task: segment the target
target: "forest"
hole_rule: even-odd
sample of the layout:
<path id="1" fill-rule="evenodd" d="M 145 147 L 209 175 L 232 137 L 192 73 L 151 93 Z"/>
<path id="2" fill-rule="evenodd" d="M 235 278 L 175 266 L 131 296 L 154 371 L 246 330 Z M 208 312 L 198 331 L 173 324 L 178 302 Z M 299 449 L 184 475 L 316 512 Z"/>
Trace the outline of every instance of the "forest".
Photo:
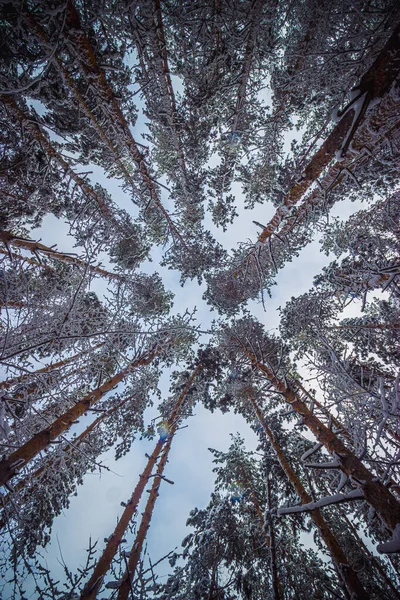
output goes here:
<path id="1" fill-rule="evenodd" d="M 400 600 L 400 3 L 388 0 L 0 0 L 0 12 L 0 597 L 6 600 Z"/>

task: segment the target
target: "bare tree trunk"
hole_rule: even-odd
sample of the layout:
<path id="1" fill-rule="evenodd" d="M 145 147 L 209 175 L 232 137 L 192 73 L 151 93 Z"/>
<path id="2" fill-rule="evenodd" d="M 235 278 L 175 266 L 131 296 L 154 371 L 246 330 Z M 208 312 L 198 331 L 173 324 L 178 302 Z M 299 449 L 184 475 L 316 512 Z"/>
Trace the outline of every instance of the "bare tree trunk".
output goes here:
<path id="1" fill-rule="evenodd" d="M 274 600 L 283 600 L 284 596 L 280 583 L 278 575 L 276 556 L 276 548 L 275 533 L 273 524 L 271 514 L 269 513 L 268 521 L 270 536 L 271 567 L 273 586 L 274 596 Z M 266 480 L 267 492 L 267 499 L 269 512 L 272 507 L 271 499 L 271 495 L 270 480 L 268 475 Z"/>
<path id="2" fill-rule="evenodd" d="M 179 162 L 182 172 L 185 187 L 187 187 L 187 172 L 183 147 L 180 134 L 177 125 L 179 119 L 177 109 L 173 86 L 171 81 L 167 50 L 162 17 L 162 13 L 160 0 L 154 0 L 154 12 L 155 18 L 154 22 L 155 30 L 155 37 L 160 58 L 170 106 L 170 124 L 174 133 L 174 139 Z"/>
<path id="3" fill-rule="evenodd" d="M 310 515 L 330 553 L 332 561 L 336 568 L 339 578 L 348 589 L 350 596 L 362 600 L 368 600 L 368 596 L 361 584 L 356 574 L 350 565 L 342 549 L 333 533 L 328 526 L 319 509 L 314 509 Z M 274 451 L 285 474 L 297 493 L 302 503 L 305 504 L 312 502 L 312 498 L 308 493 L 295 473 L 282 450 L 274 434 L 267 424 L 264 417 L 251 392 L 250 391 L 248 397 L 259 420 L 262 425 L 263 429 L 269 440 Z"/>
<path id="4" fill-rule="evenodd" d="M 32 308 L 37 308 L 44 309 L 45 307 L 44 305 L 34 304 L 33 303 L 29 304 L 24 301 L 8 300 L 0 300 L 0 314 L 3 307 L 13 309 Z"/>
<path id="5" fill-rule="evenodd" d="M 252 7 L 252 13 L 246 48 L 244 58 L 240 79 L 234 115 L 234 119 L 232 127 L 232 132 L 241 131 L 243 127 L 243 110 L 246 99 L 247 84 L 250 76 L 251 66 L 253 59 L 254 50 L 257 33 L 257 29 L 259 25 L 260 16 L 264 2 L 261 0 L 255 0 Z"/>
<path id="6" fill-rule="evenodd" d="M 303 422 L 313 433 L 318 441 L 322 443 L 330 453 L 335 454 L 338 461 L 338 467 L 355 481 L 357 481 L 364 495 L 365 499 L 376 511 L 389 530 L 394 531 L 400 520 L 400 504 L 381 482 L 375 480 L 374 476 L 354 453 L 347 448 L 337 435 L 322 423 L 291 388 L 283 381 L 277 378 L 271 370 L 264 364 L 258 361 L 255 355 L 246 348 L 243 343 L 239 341 L 243 351 L 258 370 L 263 373 L 294 411 L 301 416 Z"/>
<path id="7" fill-rule="evenodd" d="M 127 377 L 135 368 L 150 364 L 162 348 L 156 345 L 149 351 L 145 352 L 138 358 L 132 361 L 129 365 L 100 386 L 89 393 L 80 401 L 74 405 L 48 427 L 35 435 L 22 446 L 8 457 L 0 462 L 0 485 L 4 485 L 13 477 L 17 474 L 19 470 L 64 432 L 68 430 L 73 423 L 108 392 Z"/>
<path id="8" fill-rule="evenodd" d="M 8 505 L 13 498 L 15 493 L 19 492 L 27 486 L 31 486 L 31 490 L 37 488 L 39 477 L 45 472 L 57 467 L 63 459 L 59 455 L 55 458 L 50 458 L 47 463 L 28 476 L 18 481 L 13 487 L 13 492 L 0 498 L 0 503 L 2 508 Z M 61 450 L 64 455 L 71 455 L 78 451 L 80 445 L 84 442 L 86 438 L 99 424 L 110 416 L 130 400 L 132 396 L 128 396 L 114 407 L 102 414 L 97 418 L 78 436 L 69 443 Z M 4 526 L 5 522 L 0 520 L 0 529 Z"/>
<path id="9" fill-rule="evenodd" d="M 131 584 L 135 576 L 136 569 L 140 558 L 143 546 L 150 524 L 155 504 L 159 493 L 159 489 L 171 446 L 174 433 L 175 433 L 177 425 L 175 425 L 166 443 L 156 471 L 148 500 L 145 507 L 137 534 L 129 555 L 127 572 L 125 573 L 119 588 L 117 600 L 128 600 L 129 593 L 131 589 Z"/>
<path id="10" fill-rule="evenodd" d="M 105 548 L 101 556 L 95 566 L 92 575 L 81 593 L 80 600 L 95 600 L 102 583 L 103 579 L 110 567 L 125 532 L 136 510 L 145 487 L 151 474 L 153 468 L 164 446 L 164 441 L 159 440 L 156 445 L 141 476 L 137 485 L 118 522 L 113 534 L 109 537 Z M 194 381 L 197 374 L 201 369 L 201 364 L 198 364 L 176 402 L 168 421 L 170 432 L 169 445 L 177 428 L 182 405 L 190 388 Z"/>
<path id="11" fill-rule="evenodd" d="M 300 389 L 310 400 L 317 408 L 319 408 L 328 419 L 337 429 L 336 433 L 343 436 L 348 443 L 352 444 L 353 442 L 352 437 L 348 430 L 341 424 L 339 420 L 335 417 L 313 396 L 306 390 L 298 380 L 296 380 L 296 387 Z M 400 485 L 390 477 L 385 485 L 393 491 L 400 497 Z M 379 464 L 372 465 L 380 477 L 386 477 L 386 473 Z M 367 452 L 366 458 L 369 456 Z"/>
<path id="12" fill-rule="evenodd" d="M 232 134 L 237 133 L 243 133 L 244 125 L 244 118 L 243 113 L 246 100 L 246 93 L 252 65 L 257 32 L 260 16 L 262 9 L 264 3 L 260 0 L 255 0 L 252 7 L 252 12 L 247 41 L 237 94 L 232 123 L 230 129 Z M 237 155 L 228 154 L 223 157 L 222 165 L 223 171 L 221 175 L 222 180 L 220 200 L 222 200 L 225 189 L 230 186 L 234 173 L 235 166 L 237 162 Z M 226 179 L 228 179 L 228 183 L 226 187 Z"/>
<path id="13" fill-rule="evenodd" d="M 48 272 L 54 274 L 55 270 L 48 265 L 22 255 L 14 252 L 10 253 L 10 249 L 6 250 L 0 248 L 0 253 L 7 255 L 10 259 L 10 261 L 16 260 L 27 263 L 33 266 L 36 266 L 42 269 L 44 269 Z"/>

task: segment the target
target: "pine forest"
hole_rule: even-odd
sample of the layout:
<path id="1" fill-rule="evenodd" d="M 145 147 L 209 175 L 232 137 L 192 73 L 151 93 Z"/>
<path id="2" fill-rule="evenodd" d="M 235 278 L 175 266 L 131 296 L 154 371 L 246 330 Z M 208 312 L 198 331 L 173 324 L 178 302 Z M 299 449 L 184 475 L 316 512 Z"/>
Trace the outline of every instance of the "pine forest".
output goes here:
<path id="1" fill-rule="evenodd" d="M 0 0 L 0 599 L 9 600 L 400 600 L 400 3 L 394 0 Z"/>

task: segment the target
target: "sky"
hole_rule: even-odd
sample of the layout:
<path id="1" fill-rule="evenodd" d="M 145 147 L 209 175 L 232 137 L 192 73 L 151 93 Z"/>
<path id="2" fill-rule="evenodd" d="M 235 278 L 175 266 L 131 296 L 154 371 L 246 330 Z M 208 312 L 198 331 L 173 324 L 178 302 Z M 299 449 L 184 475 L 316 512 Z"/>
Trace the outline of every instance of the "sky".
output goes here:
<path id="1" fill-rule="evenodd" d="M 188 533 L 185 525 L 190 511 L 196 506 L 200 508 L 207 505 L 214 481 L 212 458 L 209 447 L 227 451 L 231 441 L 230 434 L 240 433 L 245 439 L 248 450 L 256 450 L 257 437 L 240 415 L 217 411 L 211 413 L 201 406 L 195 406 L 195 415 L 187 421 L 187 427 L 179 431 L 173 442 L 168 465 L 165 474 L 174 484 L 162 483 L 147 541 L 148 549 L 153 562 L 176 547 Z M 101 473 L 91 473 L 86 475 L 76 497 L 72 497 L 69 508 L 56 518 L 52 530 L 52 541 L 42 553 L 54 577 L 63 579 L 63 567 L 60 561 L 60 550 L 67 566 L 73 571 L 85 561 L 85 552 L 90 537 L 94 540 L 98 539 L 100 550 L 104 547 L 103 539 L 112 533 L 117 519 L 123 509 L 120 504 L 129 498 L 147 461 L 144 453 L 151 453 L 156 441 L 136 440 L 128 454 L 115 463 L 113 449 L 98 458 L 112 470 Z M 277 285 L 272 288 L 272 298 L 266 298 L 266 312 L 258 301 L 249 301 L 248 308 L 269 330 L 277 328 L 279 323 L 278 309 L 294 296 L 298 296 L 311 288 L 314 276 L 333 259 L 319 252 L 318 238 L 300 252 L 299 256 L 281 270 L 276 279 Z M 182 289 L 179 282 L 180 272 L 168 270 L 159 265 L 161 254 L 157 247 L 152 252 L 152 261 L 141 264 L 140 271 L 150 273 L 159 272 L 166 288 L 175 293 L 173 313 L 183 313 L 186 308 L 197 307 L 197 318 L 203 329 L 207 329 L 216 313 L 211 311 L 202 298 L 204 288 L 195 281 L 188 281 Z M 226 232 L 216 228 L 208 215 L 204 224 L 228 250 L 236 246 L 237 242 L 256 238 L 259 231 L 252 221 L 268 222 L 276 208 L 268 202 L 245 211 L 241 188 L 237 184 L 233 190 L 237 200 L 238 216 Z M 40 228 L 31 232 L 31 239 L 40 239 L 48 246 L 55 244 L 60 252 L 77 252 L 67 224 L 53 216 L 46 216 Z M 135 216 L 135 208 L 127 195 L 122 192 L 115 180 L 107 178 L 101 168 L 92 165 L 90 179 L 108 189 L 117 205 Z M 346 218 L 360 206 L 349 201 L 336 204 L 330 214 Z M 146 132 L 145 120 L 141 112 L 132 134 L 138 142 L 148 143 L 140 136 Z M 164 398 L 169 396 L 167 371 L 162 379 L 161 390 Z M 106 283 L 96 279 L 93 289 L 100 295 L 105 292 Z M 146 411 L 145 424 L 156 415 L 156 406 Z M 163 192 L 162 201 L 168 207 L 168 196 Z M 161 575 L 165 574 L 168 563 L 159 568 Z M 131 536 L 127 536 L 126 549 L 130 547 Z M 358 312 L 358 308 L 354 302 L 350 310 Z M 293 135 L 286 140 L 288 149 Z M 80 427 L 84 427 L 86 421 L 82 420 Z M 108 266 L 104 255 L 104 265 Z"/>

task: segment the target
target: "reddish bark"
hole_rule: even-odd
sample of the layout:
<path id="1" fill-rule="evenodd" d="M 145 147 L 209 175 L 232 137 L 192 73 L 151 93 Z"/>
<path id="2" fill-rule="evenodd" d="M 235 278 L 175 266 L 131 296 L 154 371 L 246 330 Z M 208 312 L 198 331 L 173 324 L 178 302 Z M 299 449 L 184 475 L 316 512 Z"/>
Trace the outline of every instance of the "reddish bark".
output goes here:
<path id="1" fill-rule="evenodd" d="M 113 120 L 113 125 L 119 127 L 126 147 L 132 159 L 137 166 L 142 180 L 149 192 L 151 200 L 166 220 L 171 232 L 175 236 L 186 251 L 190 252 L 184 240 L 172 220 L 170 216 L 161 203 L 156 187 L 145 162 L 145 157 L 140 151 L 132 135 L 124 115 L 106 79 L 104 72 L 99 65 L 94 51 L 81 25 L 79 14 L 72 1 L 68 0 L 66 12 L 66 23 L 65 36 L 71 42 L 70 49 L 78 61 L 79 67 L 84 76 L 88 79 L 92 88 L 97 90 L 100 96 L 110 107 Z"/>
<path id="2" fill-rule="evenodd" d="M 274 216 L 259 237 L 259 242 L 264 243 L 276 230 L 287 210 L 296 204 L 331 161 L 338 150 L 342 148 L 345 141 L 349 141 L 350 134 L 355 135 L 353 130 L 355 111 L 351 106 L 344 114 L 320 148 L 305 168 L 302 180 L 294 185 L 285 197 L 282 208 L 278 208 Z M 383 97 L 389 90 L 399 71 L 400 57 L 400 25 L 398 25 L 385 46 L 373 64 L 361 79 L 357 89 L 368 95 L 368 101 Z"/>
<path id="3" fill-rule="evenodd" d="M 321 422 L 291 388 L 283 381 L 277 378 L 267 366 L 257 360 L 256 356 L 241 344 L 243 350 L 254 366 L 262 372 L 296 413 L 302 417 L 302 421 L 313 433 L 318 441 L 322 443 L 328 451 L 336 456 L 341 470 L 358 483 L 363 492 L 365 499 L 376 511 L 389 530 L 394 530 L 400 521 L 400 503 L 381 482 L 375 480 L 374 476 L 355 455 L 352 451 L 348 449 L 338 436 Z"/>
<path id="4" fill-rule="evenodd" d="M 20 469 L 47 447 L 58 437 L 70 428 L 73 423 L 108 392 L 127 377 L 135 368 L 150 364 L 162 348 L 156 345 L 149 351 L 145 352 L 138 358 L 132 361 L 129 365 L 100 386 L 89 393 L 80 401 L 73 406 L 57 419 L 48 427 L 35 435 L 22 446 L 0 462 L 0 485 L 4 485 L 13 477 L 17 474 Z"/>
<path id="5" fill-rule="evenodd" d="M 118 274 L 109 272 L 98 266 L 91 265 L 76 256 L 59 252 L 53 248 L 46 246 L 39 242 L 32 240 L 18 237 L 7 231 L 0 231 L 0 241 L 6 245 L 6 246 L 11 245 L 28 250 L 35 254 L 39 252 L 62 262 L 87 269 L 91 273 L 112 279 L 119 280 L 124 279 Z"/>
<path id="6" fill-rule="evenodd" d="M 399 103 L 390 97 L 386 97 L 380 104 L 373 116 L 366 121 L 357 131 L 352 143 L 353 149 L 358 152 L 356 156 L 347 157 L 342 161 L 334 162 L 322 179 L 318 180 L 319 184 L 302 202 L 294 212 L 286 219 L 286 223 L 277 233 L 281 238 L 290 233 L 306 219 L 308 215 L 321 200 L 325 201 L 329 194 L 342 183 L 349 176 L 355 177 L 354 171 L 371 160 L 371 156 L 376 157 L 387 147 L 388 142 L 398 135 L 400 124 L 398 119 Z M 375 137 L 371 136 L 371 130 L 375 131 Z M 394 119 L 394 124 L 390 125 Z"/>
<path id="7" fill-rule="evenodd" d="M 99 123 L 86 101 L 75 85 L 71 75 L 64 65 L 61 59 L 55 54 L 53 61 L 57 66 L 62 74 L 63 80 L 72 91 L 78 103 L 89 120 L 93 125 L 97 132 L 100 138 L 110 150 L 118 164 L 123 175 L 130 185 L 135 188 L 134 183 L 129 173 L 124 165 L 118 152 L 104 129 Z M 32 14 L 28 12 L 23 15 L 31 29 L 36 31 L 40 40 L 43 44 L 46 51 L 50 42 L 45 32 L 35 20 Z"/>
<path id="8" fill-rule="evenodd" d="M 331 326 L 327 329 L 389 329 L 387 330 L 394 329 L 400 329 L 400 323 L 381 323 L 377 324 L 368 324 L 348 325 Z"/>
<path id="9" fill-rule="evenodd" d="M 0 503 L 3 508 L 9 504 L 13 499 L 15 493 L 20 491 L 28 486 L 36 491 L 41 484 L 38 480 L 43 473 L 48 471 L 52 468 L 56 468 L 62 460 L 61 456 L 55 458 L 51 458 L 41 467 L 27 477 L 17 482 L 13 487 L 13 492 L 5 496 L 0 497 Z M 97 418 L 78 436 L 65 446 L 62 451 L 64 455 L 71 455 L 76 452 L 89 434 L 104 420 L 110 416 L 130 400 L 132 398 L 128 396 L 114 407 L 102 414 Z M 5 525 L 5 521 L 1 520 L 0 523 L 0 529 Z"/>
<path id="10" fill-rule="evenodd" d="M 339 577 L 346 586 L 350 595 L 355 598 L 364 600 L 368 600 L 369 597 L 363 588 L 359 580 L 357 575 L 350 565 L 345 555 L 336 538 L 324 519 L 320 510 L 316 509 L 310 512 L 310 515 L 330 553 L 333 562 L 336 568 Z M 262 425 L 264 431 L 268 438 L 282 468 L 289 481 L 293 486 L 303 505 L 312 502 L 312 499 L 291 466 L 272 431 L 267 424 L 263 415 L 259 407 L 250 392 L 248 396 L 259 421 Z"/>
<path id="11" fill-rule="evenodd" d="M 11 112 L 23 125 L 25 130 L 27 130 L 43 149 L 49 157 L 55 160 L 63 170 L 65 175 L 74 181 L 86 196 L 88 196 L 95 201 L 102 215 L 117 227 L 120 228 L 120 224 L 116 220 L 111 209 L 92 187 L 87 184 L 84 179 L 79 176 L 71 167 L 67 161 L 60 155 L 50 143 L 46 136 L 42 132 L 38 124 L 25 113 L 9 95 L 0 95 L 0 99 L 4 102 Z"/>
<path id="12" fill-rule="evenodd" d="M 324 406 L 320 404 L 318 400 L 314 397 L 303 387 L 301 383 L 297 379 L 296 385 L 310 400 L 324 415 L 335 427 L 337 430 L 336 434 L 343 436 L 348 443 L 352 443 L 352 437 L 348 430 L 344 426 L 338 419 L 327 410 Z M 388 487 L 398 495 L 400 495 L 400 485 L 391 478 L 387 481 L 386 486 Z M 379 475 L 386 478 L 384 470 L 377 463 L 374 467 Z M 391 430 L 386 428 L 387 433 L 391 433 Z"/>
<path id="13" fill-rule="evenodd" d="M 38 308 L 43 309 L 46 307 L 43 305 L 31 304 L 27 304 L 27 303 L 23 301 L 5 300 L 0 300 L 0 312 L 1 312 L 2 307 L 14 309 L 27 308 Z"/>
<path id="14" fill-rule="evenodd" d="M 159 494 L 159 489 L 164 470 L 167 462 L 172 441 L 177 425 L 175 425 L 172 430 L 166 443 L 155 474 L 149 497 L 144 510 L 139 528 L 129 555 L 128 568 L 120 585 L 117 600 L 128 600 L 129 593 L 131 589 L 131 583 L 135 576 L 136 569 L 140 558 L 143 546 L 150 524 L 155 504 Z"/>
<path id="15" fill-rule="evenodd" d="M 156 445 L 129 501 L 123 512 L 113 533 L 108 539 L 106 546 L 101 556 L 95 566 L 92 575 L 81 593 L 80 600 L 95 600 L 98 592 L 102 584 L 103 579 L 109 569 L 120 544 L 124 534 L 136 510 L 142 494 L 161 451 L 164 447 L 164 442 L 159 440 Z M 201 364 L 198 364 L 176 402 L 173 410 L 168 420 L 168 425 L 170 428 L 170 436 L 168 442 L 170 444 L 177 427 L 182 405 L 189 390 L 197 374 L 201 368 Z"/>
<path id="16" fill-rule="evenodd" d="M 0 248 L 0 253 L 9 256 L 10 260 L 14 260 L 15 259 L 21 262 L 25 262 L 31 265 L 36 266 L 45 270 L 53 274 L 55 273 L 55 270 L 51 267 L 47 265 L 35 260 L 14 252 L 11 253 L 10 249 L 6 250 Z"/>
<path id="17" fill-rule="evenodd" d="M 89 349 L 76 354 L 70 357 L 48 365 L 47 366 L 30 373 L 25 373 L 22 375 L 0 382 L 0 389 L 9 389 L 15 385 L 23 383 L 37 376 L 42 374 L 51 372 L 73 362 L 75 360 L 86 354 L 90 353 L 99 348 L 104 346 L 105 342 L 102 342 L 97 345 Z"/>

